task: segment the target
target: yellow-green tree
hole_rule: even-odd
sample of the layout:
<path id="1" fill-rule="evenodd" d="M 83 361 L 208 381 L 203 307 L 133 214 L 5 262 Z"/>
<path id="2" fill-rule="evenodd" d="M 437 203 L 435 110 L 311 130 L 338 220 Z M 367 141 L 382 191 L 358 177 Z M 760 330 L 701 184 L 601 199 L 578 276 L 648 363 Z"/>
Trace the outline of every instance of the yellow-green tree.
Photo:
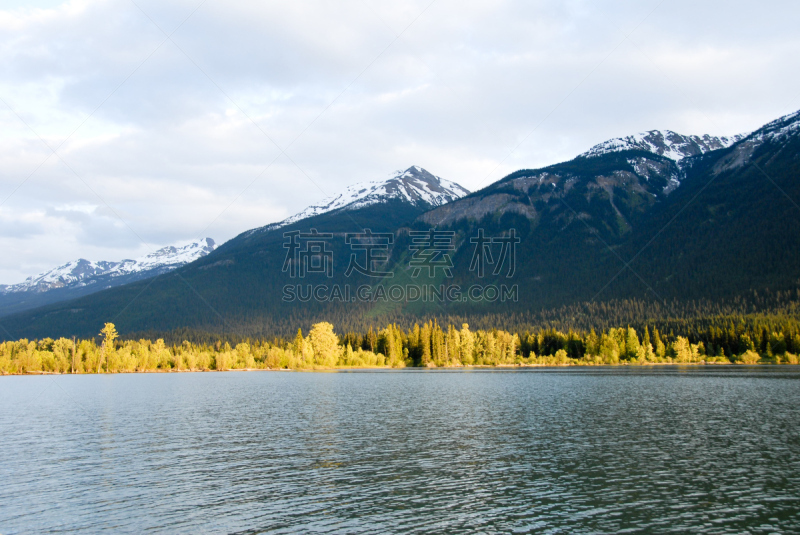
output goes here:
<path id="1" fill-rule="evenodd" d="M 341 351 L 338 342 L 338 338 L 334 332 L 333 325 L 327 322 L 321 322 L 313 325 L 309 334 L 308 340 L 313 350 L 314 360 L 314 364 L 318 366 L 332 367 L 337 364 Z"/>
<path id="2" fill-rule="evenodd" d="M 105 323 L 104 327 L 99 334 L 104 337 L 101 350 L 102 354 L 102 358 L 98 362 L 97 374 L 99 373 L 103 362 L 105 359 L 106 367 L 106 371 L 108 371 L 108 353 L 113 351 L 115 341 L 119 336 L 113 323 Z"/>

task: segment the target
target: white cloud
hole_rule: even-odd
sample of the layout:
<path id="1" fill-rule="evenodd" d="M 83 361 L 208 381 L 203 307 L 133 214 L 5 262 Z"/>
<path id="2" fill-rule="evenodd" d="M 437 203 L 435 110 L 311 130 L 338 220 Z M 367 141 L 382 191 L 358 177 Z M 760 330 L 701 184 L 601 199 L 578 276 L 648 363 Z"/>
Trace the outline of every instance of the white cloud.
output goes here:
<path id="1" fill-rule="evenodd" d="M 168 243 L 209 236 L 221 242 L 247 229 L 279 220 L 354 182 L 387 176 L 391 171 L 417 164 L 472 189 L 517 170 L 563 161 L 608 138 L 654 128 L 667 128 L 686 133 L 733 134 L 749 130 L 800 107 L 800 74 L 793 68 L 800 46 L 795 26 L 800 6 L 789 2 L 592 2 L 575 0 L 526 2 L 378 1 L 217 2 L 136 0 L 146 15 L 130 0 L 13 3 L 0 14 L 0 95 L 13 112 L 0 103 L 0 203 L 25 181 L 0 209 L 0 282 L 9 283 L 77 257 L 112 260 L 136 256 Z M 56 158 L 33 131 L 59 150 Z"/>

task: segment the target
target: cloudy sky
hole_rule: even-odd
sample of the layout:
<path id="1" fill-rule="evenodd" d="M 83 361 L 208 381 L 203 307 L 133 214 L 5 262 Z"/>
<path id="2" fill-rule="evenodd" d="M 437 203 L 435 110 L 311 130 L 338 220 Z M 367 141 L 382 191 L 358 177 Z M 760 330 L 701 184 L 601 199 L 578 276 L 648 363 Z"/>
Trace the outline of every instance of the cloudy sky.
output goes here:
<path id="1" fill-rule="evenodd" d="M 115 260 L 143 255 L 161 246 L 209 236 L 221 243 L 245 230 L 282 219 L 352 183 L 387 178 L 393 171 L 415 165 L 476 190 L 519 168 L 533 168 L 566 160 L 606 139 L 656 128 L 691 134 L 726 135 L 749 131 L 772 119 L 800 108 L 800 31 L 800 3 L 787 1 L 524 1 L 422 0 L 418 1 L 196 0 L 5 0 L 0 9 L 0 283 L 11 283 L 75 258 Z"/>

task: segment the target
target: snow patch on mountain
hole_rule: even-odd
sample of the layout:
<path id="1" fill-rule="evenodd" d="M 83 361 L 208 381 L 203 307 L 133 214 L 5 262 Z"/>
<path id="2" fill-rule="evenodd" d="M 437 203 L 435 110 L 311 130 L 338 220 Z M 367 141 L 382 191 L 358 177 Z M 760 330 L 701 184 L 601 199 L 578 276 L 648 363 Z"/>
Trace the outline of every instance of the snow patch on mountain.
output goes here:
<path id="1" fill-rule="evenodd" d="M 173 270 L 208 254 L 216 248 L 215 242 L 210 237 L 201 240 L 177 246 L 167 246 L 145 256 L 135 259 L 126 259 L 118 262 L 100 261 L 95 262 L 84 259 L 79 259 L 31 277 L 20 283 L 12 285 L 0 285 L 0 294 L 5 294 L 30 291 L 43 292 L 58 288 L 71 287 L 82 287 L 120 277 L 148 273 L 158 274 Z"/>
<path id="2" fill-rule="evenodd" d="M 396 199 L 427 208 L 437 207 L 460 198 L 471 192 L 454 182 L 435 176 L 419 166 L 413 166 L 403 171 L 399 171 L 388 180 L 360 183 L 349 186 L 342 193 L 325 199 L 318 204 L 310 206 L 285 220 L 252 230 L 249 234 L 277 229 L 307 218 L 326 213 L 342 210 L 353 210 Z"/>

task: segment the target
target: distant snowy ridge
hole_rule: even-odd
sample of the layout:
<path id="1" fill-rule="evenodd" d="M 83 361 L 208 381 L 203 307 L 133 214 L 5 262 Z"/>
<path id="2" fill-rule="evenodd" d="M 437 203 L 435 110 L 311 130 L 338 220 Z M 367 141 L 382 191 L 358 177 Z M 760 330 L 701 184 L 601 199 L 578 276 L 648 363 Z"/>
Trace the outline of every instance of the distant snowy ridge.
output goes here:
<path id="1" fill-rule="evenodd" d="M 620 138 L 611 139 L 596 145 L 578 157 L 588 158 L 600 156 L 604 154 L 629 150 L 642 150 L 663 156 L 677 162 L 687 157 L 703 154 L 710 151 L 728 147 L 747 136 L 739 135 L 729 137 L 717 137 L 708 135 L 698 136 L 691 135 L 687 136 L 668 130 L 653 130 Z"/>
<path id="2" fill-rule="evenodd" d="M 765 141 L 779 142 L 784 140 L 795 134 L 800 133 L 800 111 L 796 111 L 779 118 L 765 125 L 754 132 L 748 137 L 760 142 Z"/>
<path id="3" fill-rule="evenodd" d="M 67 287 L 81 287 L 99 283 L 100 279 L 104 280 L 150 272 L 155 274 L 170 271 L 204 256 L 216 248 L 215 242 L 210 237 L 201 240 L 178 246 L 167 246 L 145 256 L 135 259 L 126 259 L 119 262 L 98 261 L 94 262 L 84 259 L 73 261 L 43 273 L 28 278 L 23 282 L 13 285 L 0 285 L 0 294 L 5 294 L 30 291 L 41 292 Z"/>
<path id="4" fill-rule="evenodd" d="M 399 171 L 388 180 L 355 184 L 348 187 L 342 193 L 325 199 L 318 204 L 310 206 L 285 220 L 252 230 L 249 234 L 277 229 L 307 218 L 340 210 L 352 210 L 397 199 L 419 206 L 430 208 L 437 207 L 460 198 L 470 193 L 469 191 L 458 184 L 438 177 L 417 166 L 413 166 L 404 171 Z"/>

